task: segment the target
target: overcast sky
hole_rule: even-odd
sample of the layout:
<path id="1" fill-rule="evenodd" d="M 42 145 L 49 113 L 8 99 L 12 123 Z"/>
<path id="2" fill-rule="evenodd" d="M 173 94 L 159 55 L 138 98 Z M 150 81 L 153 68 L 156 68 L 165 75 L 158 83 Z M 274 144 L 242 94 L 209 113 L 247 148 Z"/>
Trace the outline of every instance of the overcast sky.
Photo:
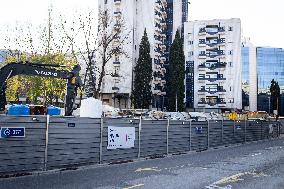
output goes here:
<path id="1" fill-rule="evenodd" d="M 284 48 L 284 38 L 281 34 L 284 30 L 284 25 L 283 21 L 284 17 L 284 0 L 272 0 L 268 1 L 262 0 L 192 0 L 189 9 L 189 20 L 214 19 L 241 18 L 242 21 L 243 35 L 250 38 L 253 43 L 258 46 L 267 46 L 280 47 Z M 14 26 L 18 22 L 23 23 L 28 22 L 37 25 L 42 23 L 47 17 L 47 9 L 50 0 L 1 0 L 0 13 L 0 30 L 4 30 L 7 25 Z M 59 14 L 63 14 L 72 17 L 74 10 L 81 11 L 97 8 L 97 0 L 52 0 L 54 11 Z M 4 37 L 2 32 L 0 43 L 0 48 L 3 48 L 2 43 Z"/>

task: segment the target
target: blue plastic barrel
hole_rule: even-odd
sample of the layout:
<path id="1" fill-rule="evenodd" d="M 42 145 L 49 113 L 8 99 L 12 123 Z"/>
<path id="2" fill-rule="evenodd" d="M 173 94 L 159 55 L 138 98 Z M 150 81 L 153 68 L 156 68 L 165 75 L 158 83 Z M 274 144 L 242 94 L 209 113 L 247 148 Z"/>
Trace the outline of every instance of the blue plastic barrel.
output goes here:
<path id="1" fill-rule="evenodd" d="M 23 115 L 30 115 L 30 110 L 29 106 L 25 105 L 19 105 L 13 104 L 15 105 L 11 105 L 8 110 L 8 115 L 20 116 Z"/>
<path id="2" fill-rule="evenodd" d="M 58 107 L 53 106 L 49 106 L 48 108 L 47 106 L 47 114 L 52 116 L 53 115 L 60 115 L 61 113 L 61 109 Z"/>

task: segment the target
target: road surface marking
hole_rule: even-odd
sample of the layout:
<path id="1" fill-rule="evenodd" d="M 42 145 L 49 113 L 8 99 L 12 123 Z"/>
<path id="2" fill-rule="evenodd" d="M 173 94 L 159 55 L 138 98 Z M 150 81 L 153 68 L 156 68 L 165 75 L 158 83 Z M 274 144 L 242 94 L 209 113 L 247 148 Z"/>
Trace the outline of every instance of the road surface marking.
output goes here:
<path id="1" fill-rule="evenodd" d="M 140 168 L 134 171 L 136 172 L 149 171 L 153 171 L 158 172 L 162 171 L 160 169 L 156 169 L 159 167 L 154 167 L 150 168 Z"/>
<path id="2" fill-rule="evenodd" d="M 123 188 L 124 189 L 130 189 L 138 187 L 144 186 L 144 184 L 139 184 L 135 185 Z"/>
<path id="3" fill-rule="evenodd" d="M 242 181 L 245 179 L 241 177 L 247 176 L 258 177 L 263 177 L 267 176 L 267 175 L 263 173 L 247 172 L 243 172 L 245 173 L 240 173 L 227 177 L 222 178 L 222 179 L 208 186 L 205 187 L 208 189 L 231 189 L 232 187 L 232 186 L 228 184 L 239 182 L 237 181 Z M 223 186 L 220 186 L 221 185 Z"/>

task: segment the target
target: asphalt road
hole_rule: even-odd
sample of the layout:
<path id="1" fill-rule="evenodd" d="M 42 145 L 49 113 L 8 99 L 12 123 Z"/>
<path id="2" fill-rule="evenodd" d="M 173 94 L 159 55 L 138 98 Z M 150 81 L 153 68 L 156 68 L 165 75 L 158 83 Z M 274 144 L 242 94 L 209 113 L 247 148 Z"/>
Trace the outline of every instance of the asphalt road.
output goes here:
<path id="1" fill-rule="evenodd" d="M 271 141 L 265 141 L 243 145 L 200 152 L 193 152 L 183 155 L 172 156 L 160 159 L 141 161 L 116 165 L 106 165 L 81 168 L 71 171 L 59 171 L 46 174 L 19 177 L 4 179 L 0 179 L 0 189 L 92 189 L 188 189 L 284 189 L 284 138 Z"/>

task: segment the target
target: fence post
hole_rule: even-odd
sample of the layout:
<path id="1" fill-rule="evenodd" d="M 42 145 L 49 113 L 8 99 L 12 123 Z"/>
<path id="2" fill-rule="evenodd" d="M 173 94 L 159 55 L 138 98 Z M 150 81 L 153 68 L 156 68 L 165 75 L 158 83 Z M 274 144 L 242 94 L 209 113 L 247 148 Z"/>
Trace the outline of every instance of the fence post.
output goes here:
<path id="1" fill-rule="evenodd" d="M 192 135 L 191 128 L 192 120 L 190 120 L 189 125 L 189 150 L 192 151 L 191 141 L 192 139 Z"/>
<path id="2" fill-rule="evenodd" d="M 140 116 L 139 121 L 138 136 L 138 158 L 140 158 L 141 154 L 141 136 L 142 122 L 142 116 Z"/>
<path id="3" fill-rule="evenodd" d="M 244 137 L 244 141 L 246 144 L 246 140 L 247 128 L 247 120 L 245 120 L 245 124 Z"/>
<path id="4" fill-rule="evenodd" d="M 223 146 L 223 142 L 224 128 L 224 118 L 222 119 L 221 132 L 221 140 Z"/>
<path id="5" fill-rule="evenodd" d="M 263 138 L 263 122 L 261 120 L 261 138 L 260 136 L 261 139 L 259 140 L 263 140 L 264 136 Z"/>
<path id="6" fill-rule="evenodd" d="M 167 132 L 166 130 L 167 134 L 167 147 L 166 152 L 167 150 L 167 156 L 169 153 L 169 129 L 170 121 L 168 118 L 167 123 Z"/>
<path id="7" fill-rule="evenodd" d="M 48 151 L 48 147 L 49 133 L 49 129 L 50 115 L 47 115 L 46 118 L 46 125 L 45 140 L 45 147 L 44 162 L 44 171 L 47 171 L 47 163 Z"/>
<path id="8" fill-rule="evenodd" d="M 99 163 L 101 164 L 102 163 L 102 159 L 103 145 L 103 117 L 101 117 L 100 126 L 100 148 Z"/>
<path id="9" fill-rule="evenodd" d="M 277 129 L 278 133 L 277 136 L 279 139 L 280 135 L 280 122 L 277 122 Z"/>
<path id="10" fill-rule="evenodd" d="M 207 120 L 207 128 L 208 126 L 207 135 L 207 143 L 208 141 L 207 149 L 209 149 L 210 145 L 210 132 L 209 125 L 210 127 L 209 120 Z"/>
<path id="11" fill-rule="evenodd" d="M 235 138 L 236 126 L 236 120 L 234 120 L 233 129 L 233 134 Z"/>

